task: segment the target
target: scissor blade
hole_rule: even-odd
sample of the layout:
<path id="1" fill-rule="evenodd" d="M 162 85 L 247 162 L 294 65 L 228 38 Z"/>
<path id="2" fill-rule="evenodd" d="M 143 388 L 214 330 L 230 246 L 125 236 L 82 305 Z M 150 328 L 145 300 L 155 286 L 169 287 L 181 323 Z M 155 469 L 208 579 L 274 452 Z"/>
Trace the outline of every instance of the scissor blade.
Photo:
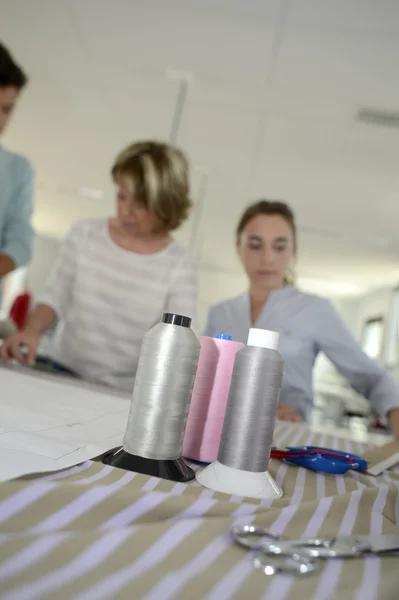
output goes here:
<path id="1" fill-rule="evenodd" d="M 342 546 L 345 545 L 352 548 L 352 550 L 360 554 L 368 554 L 366 553 L 376 554 L 399 551 L 399 535 L 395 534 L 369 534 L 371 535 L 345 536 L 336 538 L 336 545 Z"/>
<path id="2" fill-rule="evenodd" d="M 395 534 L 390 534 L 386 535 L 369 535 L 369 542 L 373 553 L 379 553 L 399 551 L 399 535 Z"/>

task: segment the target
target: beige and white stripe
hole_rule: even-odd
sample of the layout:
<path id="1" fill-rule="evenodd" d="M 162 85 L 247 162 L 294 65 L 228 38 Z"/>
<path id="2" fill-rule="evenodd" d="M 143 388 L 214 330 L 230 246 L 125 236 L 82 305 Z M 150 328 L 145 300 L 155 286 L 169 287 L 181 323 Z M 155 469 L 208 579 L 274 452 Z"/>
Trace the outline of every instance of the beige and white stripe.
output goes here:
<path id="1" fill-rule="evenodd" d="M 338 597 L 342 600 L 392 600 L 397 594 L 397 558 L 391 557 L 327 561 L 318 575 L 301 579 L 280 576 L 270 579 L 253 570 L 250 555 L 232 543 L 229 533 L 232 524 L 252 522 L 277 531 L 288 537 L 358 533 L 399 533 L 399 469 L 394 469 L 377 478 L 351 473 L 344 476 L 323 475 L 271 460 L 270 471 L 284 489 L 285 497 L 271 502 L 260 502 L 249 498 L 231 497 L 205 490 L 194 483 L 178 484 L 112 468 L 97 462 L 88 462 L 64 472 L 4 483 L 0 487 L 0 596 L 2 600 L 66 599 L 91 600 L 112 599 L 159 600 L 290 600 L 328 600 Z M 358 452 L 360 447 L 345 440 L 312 433 L 303 425 L 280 424 L 276 428 L 275 445 L 314 443 Z"/>

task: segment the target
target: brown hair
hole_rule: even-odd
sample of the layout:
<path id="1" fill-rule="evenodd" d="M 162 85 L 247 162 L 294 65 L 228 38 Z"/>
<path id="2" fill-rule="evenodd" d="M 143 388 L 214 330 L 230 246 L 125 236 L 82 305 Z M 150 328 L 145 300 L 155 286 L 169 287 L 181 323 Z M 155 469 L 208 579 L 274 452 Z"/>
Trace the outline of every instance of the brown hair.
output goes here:
<path id="1" fill-rule="evenodd" d="M 28 80 L 27 77 L 19 65 L 14 60 L 11 54 L 5 46 L 0 41 L 0 87 L 13 87 L 20 90 L 26 86 Z"/>
<path id="2" fill-rule="evenodd" d="M 189 164 L 184 154 L 178 149 L 167 144 L 153 141 L 144 141 L 130 145 L 118 155 L 111 170 L 112 179 L 116 182 L 122 174 L 130 179 L 134 187 L 134 194 L 144 205 L 148 211 L 156 217 L 167 231 L 176 229 L 188 216 L 192 203 L 189 197 Z"/>
<path id="3" fill-rule="evenodd" d="M 262 199 L 247 207 L 240 219 L 236 229 L 236 237 L 238 242 L 243 231 L 249 222 L 254 218 L 260 215 L 277 215 L 282 217 L 288 224 L 291 228 L 293 236 L 294 248 L 294 254 L 296 254 L 297 248 L 297 234 L 294 214 L 290 207 L 285 203 L 281 201 L 267 200 Z"/>

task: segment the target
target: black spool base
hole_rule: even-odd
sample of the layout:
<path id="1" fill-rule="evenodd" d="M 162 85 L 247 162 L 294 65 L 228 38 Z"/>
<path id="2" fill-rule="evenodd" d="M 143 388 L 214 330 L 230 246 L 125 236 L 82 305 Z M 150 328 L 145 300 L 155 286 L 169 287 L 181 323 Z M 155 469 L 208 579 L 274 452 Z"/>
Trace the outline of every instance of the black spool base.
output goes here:
<path id="1" fill-rule="evenodd" d="M 151 459 L 129 454 L 122 447 L 109 453 L 104 456 L 102 462 L 109 465 L 125 470 L 143 474 L 177 482 L 187 482 L 195 479 L 195 472 L 180 458 L 172 460 L 161 460 Z"/>

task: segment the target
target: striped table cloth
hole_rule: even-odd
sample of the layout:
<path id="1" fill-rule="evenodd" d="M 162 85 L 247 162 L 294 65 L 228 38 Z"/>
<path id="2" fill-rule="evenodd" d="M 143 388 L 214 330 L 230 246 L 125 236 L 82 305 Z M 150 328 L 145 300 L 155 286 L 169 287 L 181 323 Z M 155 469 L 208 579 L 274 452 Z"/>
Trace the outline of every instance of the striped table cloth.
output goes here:
<path id="1" fill-rule="evenodd" d="M 100 600 L 104 599 L 155 600 L 330 600 L 393 600 L 399 593 L 398 558 L 392 557 L 326 561 L 318 574 L 300 579 L 289 576 L 268 577 L 253 569 L 250 554 L 232 543 L 228 530 L 234 524 L 257 524 L 290 537 L 360 533 L 399 533 L 399 469 L 392 470 L 377 478 L 352 472 L 344 476 L 323 475 L 271 460 L 270 471 L 284 491 L 284 497 L 271 502 L 224 495 L 202 488 L 195 482 L 180 484 L 127 472 L 96 462 L 89 461 L 65 471 L 5 483 L 0 486 L 0 599 L 5 600 Z M 275 445 L 316 444 L 361 453 L 364 449 L 360 444 L 311 432 L 303 425 L 277 423 Z"/>

